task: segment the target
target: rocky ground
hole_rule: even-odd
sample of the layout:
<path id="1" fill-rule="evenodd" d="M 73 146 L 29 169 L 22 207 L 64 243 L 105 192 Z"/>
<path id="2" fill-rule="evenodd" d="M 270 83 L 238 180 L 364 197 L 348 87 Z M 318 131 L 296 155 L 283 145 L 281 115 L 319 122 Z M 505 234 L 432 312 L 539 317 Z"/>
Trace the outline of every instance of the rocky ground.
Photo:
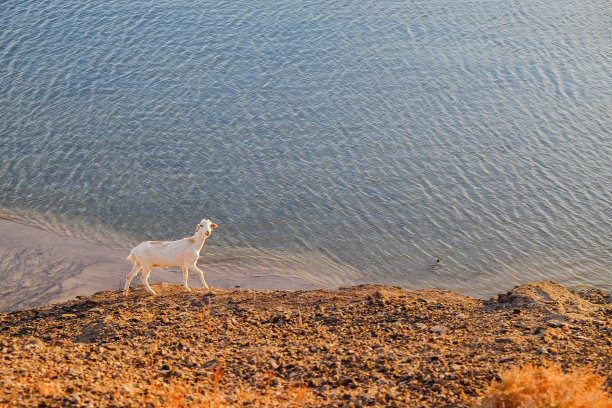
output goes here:
<path id="1" fill-rule="evenodd" d="M 441 290 L 406 291 L 399 288 L 365 285 L 335 290 L 296 291 L 222 290 L 184 292 L 180 286 L 162 284 L 154 286 L 159 295 L 151 297 L 139 286 L 126 297 L 117 291 L 108 291 L 47 307 L 0 314 L 0 406 L 110 406 L 173 407 L 190 406 L 356 406 L 458 407 L 473 405 L 500 372 L 516 365 L 543 360 L 559 361 L 567 368 L 589 366 L 602 375 L 612 372 L 612 307 L 609 296 L 598 290 L 575 293 L 552 281 L 521 286 L 487 301 Z M 612 389 L 612 378 L 606 384 Z"/>

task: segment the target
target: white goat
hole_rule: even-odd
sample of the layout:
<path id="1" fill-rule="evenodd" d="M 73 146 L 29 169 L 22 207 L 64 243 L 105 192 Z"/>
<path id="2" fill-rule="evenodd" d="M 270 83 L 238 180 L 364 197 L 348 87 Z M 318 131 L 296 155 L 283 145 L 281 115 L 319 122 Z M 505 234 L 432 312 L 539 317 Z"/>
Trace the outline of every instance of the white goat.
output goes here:
<path id="1" fill-rule="evenodd" d="M 191 291 L 187 283 L 188 277 L 188 267 L 199 274 L 202 282 L 202 289 L 210 289 L 205 281 L 203 271 L 198 268 L 196 264 L 201 250 L 207 237 L 211 235 L 212 229 L 218 226 L 205 218 L 196 226 L 196 231 L 194 235 L 177 241 L 164 242 L 156 241 L 147 241 L 140 244 L 131 250 L 130 254 L 126 259 L 134 262 L 132 270 L 126 277 L 126 281 L 124 293 L 127 296 L 130 284 L 132 280 L 141 268 L 143 269 L 141 277 L 141 281 L 145 287 L 151 294 L 155 295 L 157 293 L 148 285 L 148 278 L 153 267 L 164 267 L 181 266 L 183 274 L 183 283 L 187 291 Z"/>

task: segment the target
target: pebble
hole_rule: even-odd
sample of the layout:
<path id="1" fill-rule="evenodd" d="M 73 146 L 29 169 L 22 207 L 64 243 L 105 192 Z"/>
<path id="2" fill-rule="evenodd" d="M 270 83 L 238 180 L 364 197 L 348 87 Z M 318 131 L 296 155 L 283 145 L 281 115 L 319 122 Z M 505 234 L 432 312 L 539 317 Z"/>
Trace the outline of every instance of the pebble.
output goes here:
<path id="1" fill-rule="evenodd" d="M 548 329 L 545 327 L 536 327 L 534 333 L 534 334 L 539 335 L 544 335 L 547 331 Z"/>
<path id="2" fill-rule="evenodd" d="M 132 394 L 133 392 L 133 388 L 128 385 L 123 385 L 120 390 L 123 394 Z"/>
<path id="3" fill-rule="evenodd" d="M 574 337 L 574 338 L 582 340 L 588 340 L 586 341 L 591 340 L 587 337 L 582 335 L 576 335 L 572 337 Z"/>
<path id="4" fill-rule="evenodd" d="M 443 336 L 447 334 L 449 330 L 448 329 L 446 326 L 440 325 L 436 325 L 431 328 L 430 331 L 436 333 L 441 336 Z"/>
<path id="5" fill-rule="evenodd" d="M 279 363 L 275 359 L 271 358 L 267 361 L 270 367 L 275 370 L 279 367 Z"/>
<path id="6" fill-rule="evenodd" d="M 554 328 L 562 328 L 567 326 L 567 323 L 561 321 L 555 320 L 550 320 L 546 323 L 549 327 Z"/>

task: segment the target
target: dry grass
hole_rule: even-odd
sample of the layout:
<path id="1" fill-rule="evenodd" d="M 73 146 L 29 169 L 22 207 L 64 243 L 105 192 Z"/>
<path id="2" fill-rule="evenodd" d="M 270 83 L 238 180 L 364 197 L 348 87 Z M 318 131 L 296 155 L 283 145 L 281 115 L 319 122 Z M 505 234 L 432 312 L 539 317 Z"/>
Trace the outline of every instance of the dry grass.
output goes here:
<path id="1" fill-rule="evenodd" d="M 515 367 L 501 375 L 501 382 L 489 385 L 488 394 L 480 406 L 482 408 L 612 408 L 612 399 L 609 393 L 604 389 L 605 378 L 592 372 L 589 368 L 576 369 L 565 374 L 558 363 L 544 363 L 540 365 L 528 364 L 522 367 Z"/>

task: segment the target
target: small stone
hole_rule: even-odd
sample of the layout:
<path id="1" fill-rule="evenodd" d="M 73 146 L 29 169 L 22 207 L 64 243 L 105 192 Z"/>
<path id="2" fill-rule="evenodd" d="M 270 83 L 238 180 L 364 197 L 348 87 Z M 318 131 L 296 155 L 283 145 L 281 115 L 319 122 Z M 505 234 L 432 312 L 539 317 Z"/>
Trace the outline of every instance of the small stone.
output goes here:
<path id="1" fill-rule="evenodd" d="M 124 394 L 128 395 L 133 393 L 133 389 L 128 385 L 125 385 L 121 387 L 121 392 Z"/>
<path id="2" fill-rule="evenodd" d="M 454 380 L 458 379 L 458 377 L 457 373 L 452 372 L 448 372 L 444 374 L 443 373 L 443 378 L 450 380 Z"/>
<path id="3" fill-rule="evenodd" d="M 386 306 L 389 302 L 389 298 L 383 293 L 377 290 L 374 294 L 369 297 L 369 301 L 373 304 L 382 306 Z"/>
<path id="4" fill-rule="evenodd" d="M 575 339 L 586 340 L 591 340 L 587 337 L 582 335 L 577 335 L 573 337 L 577 338 Z"/>
<path id="5" fill-rule="evenodd" d="M 446 326 L 440 325 L 436 325 L 430 329 L 430 331 L 436 333 L 441 336 L 443 336 L 447 334 L 448 333 L 448 329 Z"/>
<path id="6" fill-rule="evenodd" d="M 548 349 L 546 347 L 542 347 L 537 350 L 537 354 L 548 354 Z"/>
<path id="7" fill-rule="evenodd" d="M 536 327 L 534 333 L 534 334 L 539 335 L 545 335 L 547 331 L 547 328 L 543 327 Z"/>
<path id="8" fill-rule="evenodd" d="M 197 299 L 193 301 L 192 300 L 191 306 L 198 308 L 202 308 L 206 306 L 205 303 L 201 300 Z"/>
<path id="9" fill-rule="evenodd" d="M 275 360 L 273 358 L 269 358 L 271 359 L 268 359 L 268 365 L 273 369 L 277 369 L 279 367 L 279 363 Z"/>
<path id="10" fill-rule="evenodd" d="M 548 326 L 552 328 L 562 328 L 566 326 L 567 326 L 567 324 L 563 322 L 556 320 L 549 320 L 547 323 Z"/>
<path id="11" fill-rule="evenodd" d="M 308 383 L 309 386 L 312 387 L 316 388 L 322 386 L 324 382 L 323 379 L 319 378 L 311 378 Z"/>
<path id="12" fill-rule="evenodd" d="M 98 307 L 94 307 L 94 308 L 89 309 L 89 312 L 96 313 L 104 314 L 104 310 Z"/>
<path id="13" fill-rule="evenodd" d="M 37 338 L 32 338 L 24 345 L 22 349 L 25 350 L 31 349 L 34 348 L 36 349 L 42 347 L 43 343 L 42 341 Z"/>

